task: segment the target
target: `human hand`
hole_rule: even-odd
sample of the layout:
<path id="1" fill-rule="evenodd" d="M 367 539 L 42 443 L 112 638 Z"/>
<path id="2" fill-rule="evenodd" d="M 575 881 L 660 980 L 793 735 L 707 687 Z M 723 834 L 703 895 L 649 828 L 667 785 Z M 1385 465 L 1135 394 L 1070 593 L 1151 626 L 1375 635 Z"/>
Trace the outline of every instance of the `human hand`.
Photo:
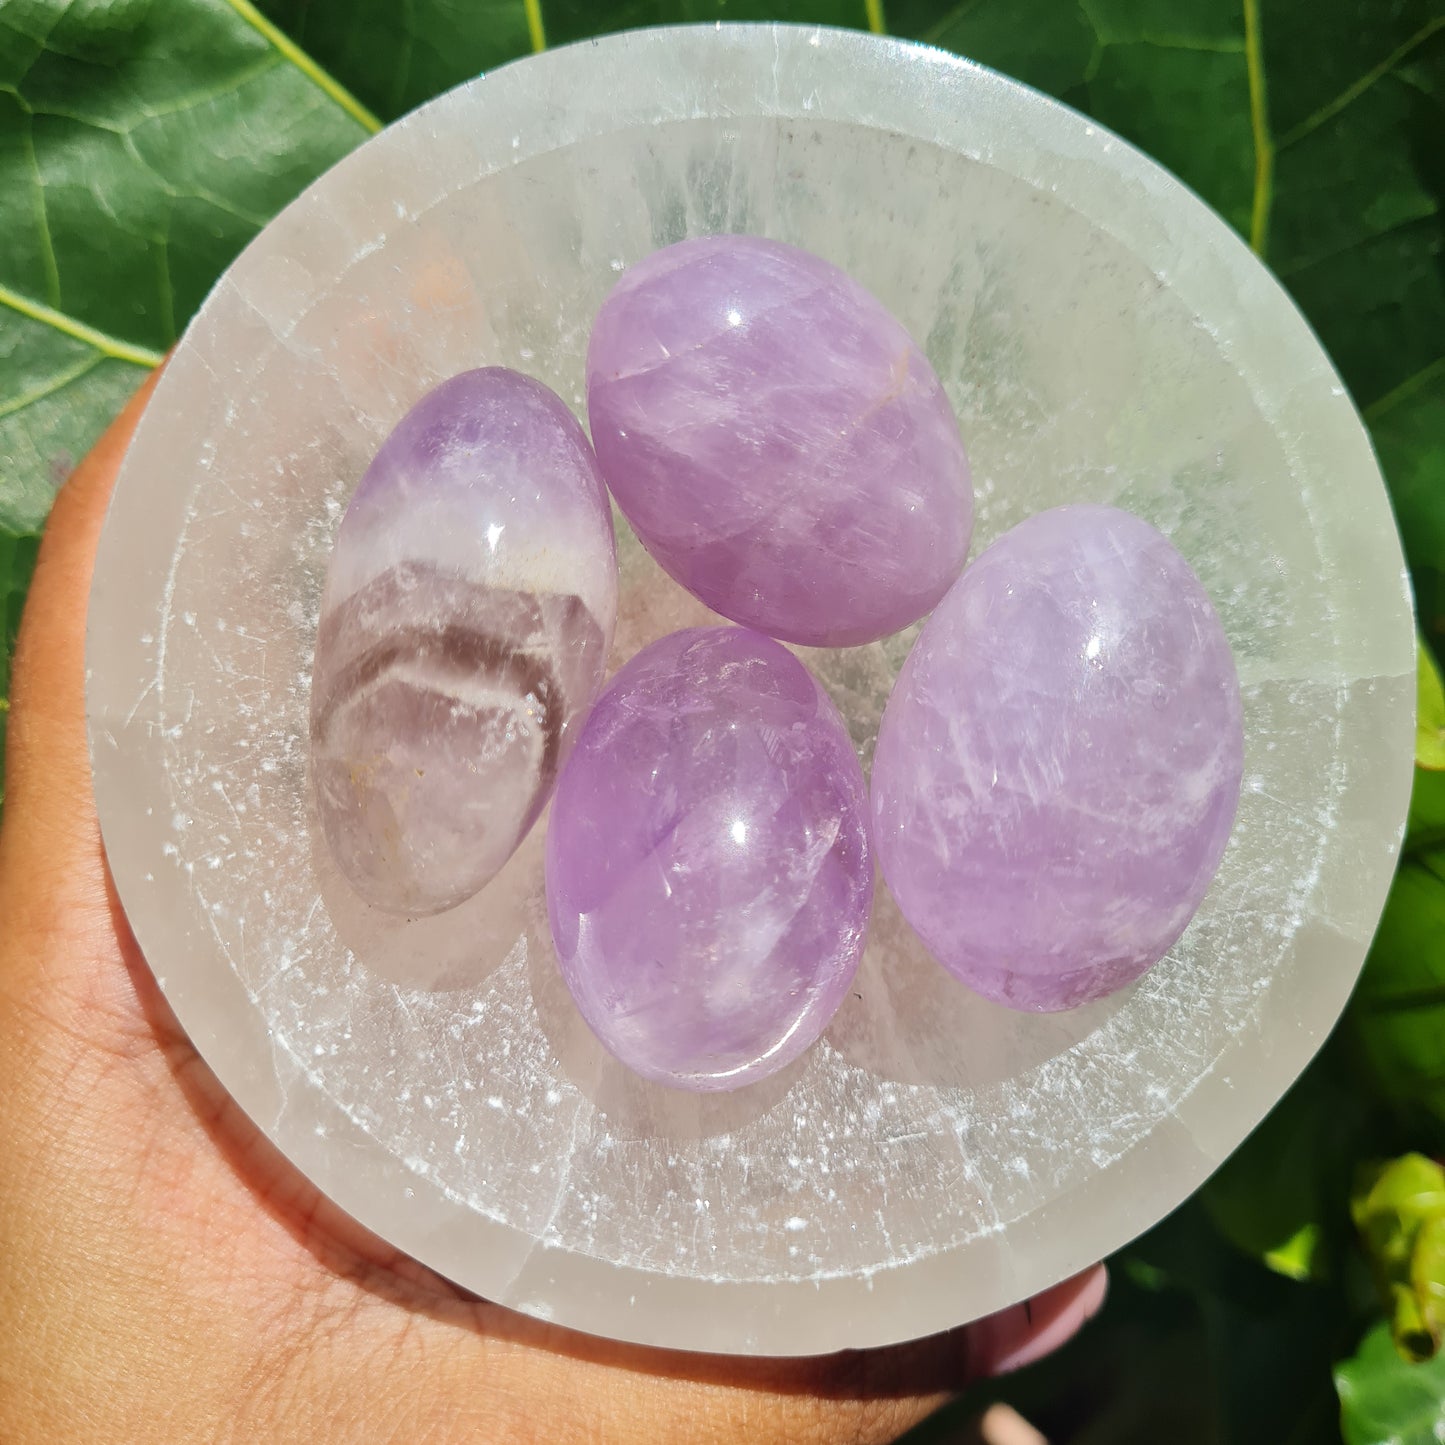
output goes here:
<path id="1" fill-rule="evenodd" d="M 720 1442 L 888 1442 L 973 1377 L 1013 1367 L 1056 1347 L 1100 1306 L 1105 1276 L 1099 1267 L 991 1319 L 907 1345 L 795 1360 L 702 1356 L 616 1344 L 529 1319 L 460 1291 L 372 1235 L 326 1200 L 282 1158 L 225 1094 L 184 1036 L 140 957 L 108 876 L 93 802 L 84 723 L 84 622 L 95 549 L 114 478 L 151 388 L 145 386 L 61 491 L 44 539 L 16 655 L 0 867 L 0 1332 L 0 1437 L 14 1445 L 33 1442 L 372 1441 Z"/>

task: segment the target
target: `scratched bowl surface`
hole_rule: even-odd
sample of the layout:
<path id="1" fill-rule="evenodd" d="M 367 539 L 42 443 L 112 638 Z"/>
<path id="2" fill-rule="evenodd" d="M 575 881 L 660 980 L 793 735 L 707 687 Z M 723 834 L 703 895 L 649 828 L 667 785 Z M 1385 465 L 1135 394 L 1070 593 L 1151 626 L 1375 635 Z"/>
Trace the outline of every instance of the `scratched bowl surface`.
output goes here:
<path id="1" fill-rule="evenodd" d="M 1410 611 L 1398 542 L 1364 431 L 1327 360 L 1284 294 L 1227 226 L 1162 170 L 1080 116 L 996 75 L 931 50 L 857 34 L 744 25 L 637 33 L 530 58 L 449 94 L 370 141 L 273 222 L 222 279 L 169 366 L 125 465 L 102 544 L 91 606 L 89 714 L 99 807 L 117 886 L 149 961 L 187 1031 L 235 1099 L 307 1176 L 366 1225 L 466 1287 L 535 1315 L 617 1338 L 718 1351 L 804 1353 L 912 1338 L 1003 1307 L 1109 1253 L 1184 1199 L 1267 1111 L 1330 1031 L 1355 978 L 1388 884 L 1409 786 L 1414 677 Z M 755 232 L 807 247 L 847 269 L 888 304 L 925 348 L 956 407 L 974 466 L 979 511 L 974 550 L 1037 509 L 1082 500 L 1132 508 L 1172 537 L 1212 594 L 1240 665 L 1247 735 L 1244 790 L 1233 840 L 1201 912 L 1166 960 L 1126 994 L 1061 1016 L 1011 1014 L 970 995 L 933 964 L 883 891 L 854 991 L 818 1046 L 778 1076 L 727 1096 L 691 1096 L 641 1081 L 603 1054 L 561 986 L 545 922 L 539 826 L 492 885 L 456 911 L 412 924 L 368 911 L 337 877 L 317 833 L 308 769 L 309 676 L 321 582 L 340 513 L 376 446 L 425 389 L 460 369 L 502 363 L 538 376 L 578 409 L 590 318 L 623 266 L 682 236 Z M 866 648 L 802 653 L 844 711 L 864 765 L 912 630 Z M 708 618 L 621 529 L 622 608 L 612 668 L 653 638 Z"/>

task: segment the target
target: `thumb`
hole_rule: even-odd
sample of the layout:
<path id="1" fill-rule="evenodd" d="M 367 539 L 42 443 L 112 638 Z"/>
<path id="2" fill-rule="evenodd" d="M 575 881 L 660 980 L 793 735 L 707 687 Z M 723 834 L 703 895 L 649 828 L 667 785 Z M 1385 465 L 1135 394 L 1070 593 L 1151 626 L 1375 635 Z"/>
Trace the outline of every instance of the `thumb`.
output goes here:
<path id="1" fill-rule="evenodd" d="M 31 938 L 49 937 L 59 921 L 83 923 L 110 915 L 104 868 L 93 801 L 85 722 L 85 639 L 88 596 L 100 532 L 119 467 L 159 373 L 150 376 L 59 492 L 44 533 L 19 632 L 11 688 L 11 712 L 5 761 L 5 806 L 0 835 L 0 911 L 8 933 L 25 933 L 27 923 L 36 926 Z"/>

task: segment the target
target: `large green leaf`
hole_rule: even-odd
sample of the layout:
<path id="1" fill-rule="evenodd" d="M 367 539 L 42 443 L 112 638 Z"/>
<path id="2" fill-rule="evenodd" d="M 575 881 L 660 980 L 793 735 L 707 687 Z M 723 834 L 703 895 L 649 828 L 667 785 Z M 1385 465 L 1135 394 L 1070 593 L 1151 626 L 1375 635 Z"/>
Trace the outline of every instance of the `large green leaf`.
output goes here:
<path id="1" fill-rule="evenodd" d="M 1330 1439 L 1338 1412 L 1331 1367 L 1353 1344 L 1361 1328 L 1338 1285 L 1296 1284 L 1268 1272 L 1224 1243 L 1195 1198 L 1110 1261 L 1110 1293 L 1101 1315 L 1062 1351 L 1016 1374 L 979 1383 L 943 1419 L 907 1438 L 909 1445 L 937 1445 L 976 1437 L 960 1429 L 963 1419 L 999 1399 L 1012 1405 L 1051 1440 L 1082 1445 L 1318 1445 Z"/>
<path id="2" fill-rule="evenodd" d="M 897 1445 L 956 1445 L 981 1439 L 970 1423 L 987 1408 L 1000 1401 L 1016 1410 L 1050 1439 L 1077 1445 L 1123 1445 L 1127 1442 L 1166 1442 L 1170 1445 L 1263 1445 L 1263 1440 L 1232 1439 L 1224 1433 L 1205 1325 L 1195 1302 L 1183 1293 L 1140 1285 L 1124 1269 L 1115 1269 L 1103 1312 L 1059 1352 L 1017 1373 L 976 1384 L 954 1405 L 901 1439 Z M 1275 1438 L 1268 1445 L 1289 1445 Z"/>
<path id="3" fill-rule="evenodd" d="M 385 119 L 395 118 L 434 96 L 507 61 L 556 41 L 547 35 L 544 0 L 473 0 L 465 5 L 434 0 L 259 0 L 260 8 L 318 62 L 345 80 L 356 97 Z"/>
<path id="4" fill-rule="evenodd" d="M 1385 1097 L 1406 1108 L 1419 1107 L 1445 1120 L 1445 851 L 1425 852 L 1407 860 L 1397 872 L 1350 1011 L 1350 1025 L 1368 1074 Z"/>
<path id="5" fill-rule="evenodd" d="M 1382 1323 L 1370 1331 L 1354 1356 L 1336 1367 L 1336 1383 L 1341 1403 L 1341 1426 L 1346 1445 L 1438 1445 L 1445 1436 L 1445 1354 L 1421 1365 L 1403 1361 L 1392 1342 L 1389 1325 Z"/>
<path id="6" fill-rule="evenodd" d="M 1211 1219 L 1230 1242 L 1278 1274 L 1298 1280 L 1327 1278 L 1335 1273 L 1348 1233 L 1348 1205 L 1356 1152 L 1365 1137 L 1367 1120 L 1355 1083 L 1338 1064 L 1338 1050 L 1333 1047 L 1317 1058 L 1275 1108 L 1207 1183 L 1199 1198 Z"/>
<path id="7" fill-rule="evenodd" d="M 1417 764 L 1414 775 L 1405 845 L 1407 851 L 1445 847 L 1445 770 L 1424 768 Z"/>
<path id="8" fill-rule="evenodd" d="M 122 401 L 171 343 L 234 253 L 298 190 L 375 126 L 356 102 L 240 0 L 9 0 L 0 10 L 0 190 L 7 215 L 0 233 L 0 355 L 4 364 L 0 409 L 0 526 L 15 535 L 43 521 L 54 489 Z"/>
<path id="9" fill-rule="evenodd" d="M 1418 652 L 1416 766 L 1405 839 L 1406 852 L 1445 847 L 1445 689 L 1438 666 L 1429 649 L 1422 643 Z"/>
<path id="10" fill-rule="evenodd" d="M 1393 501 L 1408 561 L 1415 577 L 1421 624 L 1439 652 L 1445 652 L 1445 363 L 1425 370 L 1375 405 L 1367 413 L 1381 465 L 1390 481 Z M 1445 128 L 1442 124 L 1439 145 L 1445 151 Z"/>
<path id="11" fill-rule="evenodd" d="M 1445 771 L 1445 684 L 1433 657 L 1422 644 L 1418 651 L 1416 764 L 1419 768 L 1430 771 Z"/>
<path id="12" fill-rule="evenodd" d="M 892 27 L 959 51 L 1071 101 L 1163 161 L 1234 223 L 1283 280 L 1324 342 L 1371 426 L 1422 599 L 1430 599 L 1422 622 L 1438 649 L 1445 641 L 1445 608 L 1437 604 L 1445 571 L 1445 61 L 1445 16 L 1435 0 L 1245 0 L 1233 5 L 1203 0 L 889 0 Z"/>
<path id="13" fill-rule="evenodd" d="M 1212 1374 L 1220 1419 L 1220 1445 L 1317 1445 L 1326 1438 L 1336 1407 L 1330 1367 L 1358 1334 L 1357 1310 L 1343 1272 L 1326 1282 L 1296 1283 L 1266 1269 L 1232 1249 L 1213 1228 L 1204 1202 L 1197 1195 L 1125 1250 L 1117 1262 L 1120 1268 L 1146 1271 L 1160 1289 L 1186 1292 L 1203 1323 L 1205 1349 L 1196 1366 Z"/>
<path id="14" fill-rule="evenodd" d="M 28 573 L 23 543 L 44 521 L 56 488 L 183 327 L 221 271 L 246 241 L 314 176 L 378 126 L 356 101 L 242 0 L 7 0 L 0 8 L 0 321 L 0 595 L 11 609 Z M 0 700 L 8 673 L 8 646 L 0 657 Z"/>
<path id="15" fill-rule="evenodd" d="M 664 24 L 782 19 L 802 23 L 882 29 L 881 0 L 613 0 L 603 5 L 590 0 L 477 0 L 464 6 L 448 0 L 290 0 L 261 0 L 262 9 L 323 65 L 344 79 L 351 90 L 380 115 L 391 119 L 450 87 L 525 53 L 618 30 Z"/>

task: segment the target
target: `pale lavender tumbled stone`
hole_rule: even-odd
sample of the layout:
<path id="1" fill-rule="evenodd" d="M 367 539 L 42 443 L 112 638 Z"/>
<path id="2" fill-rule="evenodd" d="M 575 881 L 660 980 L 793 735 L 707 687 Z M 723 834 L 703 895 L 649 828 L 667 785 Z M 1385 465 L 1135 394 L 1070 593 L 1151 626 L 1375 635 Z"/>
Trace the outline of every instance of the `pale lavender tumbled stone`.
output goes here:
<path id="1" fill-rule="evenodd" d="M 546 894 L 560 969 L 581 1013 L 607 1049 L 642 1076 L 699 1092 L 735 1088 L 774 1073 L 813 1043 L 845 997 L 863 946 L 872 893 L 865 781 L 853 746 L 837 709 L 802 664 L 779 644 L 751 630 L 720 628 L 677 631 L 641 651 L 611 681 L 593 709 L 556 789 L 546 837 Z"/>
<path id="2" fill-rule="evenodd" d="M 927 613 L 957 576 L 967 553 L 973 510 L 968 464 L 950 404 L 926 356 L 880 302 L 842 271 L 807 251 L 752 236 L 723 236 L 683 241 L 644 258 L 622 276 L 596 316 L 587 356 L 588 416 L 603 475 L 643 544 L 671 575 L 723 616 L 789 641 L 822 646 L 857 645 L 884 637 Z"/>
<path id="3" fill-rule="evenodd" d="M 362 477 L 338 531 L 322 601 L 311 696 L 312 763 L 320 825 L 341 873 L 367 902 L 389 911 L 420 915 L 441 912 L 479 891 L 505 862 L 543 808 L 583 711 L 601 684 L 617 609 L 617 574 L 610 508 L 586 435 L 563 403 L 542 384 L 502 367 L 461 373 L 430 391 L 402 418 Z"/>
<path id="4" fill-rule="evenodd" d="M 969 987 L 1002 1004 L 1040 1012 L 1068 1008 L 1126 985 L 1159 960 L 1182 933 L 1209 886 L 1229 838 L 1241 784 L 1243 749 L 1241 701 L 1232 653 L 1211 601 L 1185 559 L 1150 525 L 1120 509 L 1069 505 L 1035 515 L 1005 534 L 972 563 L 926 624 L 902 670 L 881 722 L 872 775 L 874 839 L 884 876 L 905 916 L 939 960 Z"/>

